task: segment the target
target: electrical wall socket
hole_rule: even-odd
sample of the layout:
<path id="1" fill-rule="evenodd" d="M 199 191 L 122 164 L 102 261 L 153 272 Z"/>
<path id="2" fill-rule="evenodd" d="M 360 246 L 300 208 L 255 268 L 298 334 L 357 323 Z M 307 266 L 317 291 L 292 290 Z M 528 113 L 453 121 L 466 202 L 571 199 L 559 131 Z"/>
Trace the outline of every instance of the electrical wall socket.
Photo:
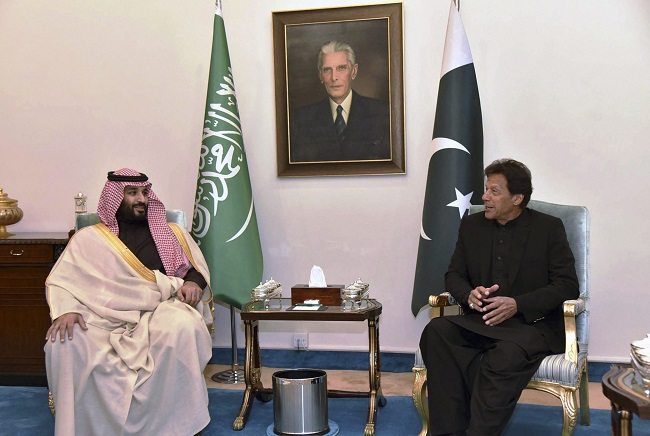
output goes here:
<path id="1" fill-rule="evenodd" d="M 293 347 L 298 350 L 307 350 L 309 346 L 309 334 L 307 333 L 294 333 L 293 336 Z"/>

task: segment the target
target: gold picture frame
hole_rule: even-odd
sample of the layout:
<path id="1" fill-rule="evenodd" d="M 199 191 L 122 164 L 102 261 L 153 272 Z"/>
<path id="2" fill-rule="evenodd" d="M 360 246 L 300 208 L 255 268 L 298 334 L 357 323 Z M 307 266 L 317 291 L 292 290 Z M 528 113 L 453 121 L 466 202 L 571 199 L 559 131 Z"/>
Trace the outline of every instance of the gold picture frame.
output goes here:
<path id="1" fill-rule="evenodd" d="M 405 174 L 403 51 L 403 3 L 384 4 L 307 10 L 273 12 L 273 36 L 276 104 L 277 168 L 278 177 L 399 174 Z M 329 106 L 332 90 L 342 88 L 339 79 L 323 79 L 327 66 L 318 67 L 321 47 L 332 40 L 349 44 L 356 58 L 346 85 L 354 90 L 344 135 L 337 140 L 334 125 L 336 106 Z"/>

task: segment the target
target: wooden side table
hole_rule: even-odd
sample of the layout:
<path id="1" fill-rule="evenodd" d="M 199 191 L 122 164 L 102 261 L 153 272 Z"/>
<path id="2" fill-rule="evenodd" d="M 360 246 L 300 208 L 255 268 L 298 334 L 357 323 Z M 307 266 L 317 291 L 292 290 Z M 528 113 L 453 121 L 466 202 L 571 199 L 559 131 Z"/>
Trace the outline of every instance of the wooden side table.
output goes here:
<path id="1" fill-rule="evenodd" d="M 650 399 L 639 388 L 634 379 L 634 374 L 632 368 L 616 367 L 609 371 L 603 376 L 602 383 L 603 394 L 611 401 L 611 416 L 612 434 L 616 436 L 632 436 L 632 423 L 633 413 L 643 419 L 650 419 Z"/>
<path id="2" fill-rule="evenodd" d="M 44 352 L 45 334 L 51 323 L 48 307 L 45 296 L 45 280 L 56 260 L 63 250 L 68 240 L 68 233 L 19 233 L 6 237 L 0 238 L 0 385 L 46 385 Z"/>
<path id="3" fill-rule="evenodd" d="M 291 311 L 285 310 L 291 306 L 291 299 L 285 298 L 272 300 L 270 308 L 265 310 L 263 302 L 251 302 L 244 305 L 241 310 L 241 318 L 244 322 L 246 341 L 245 374 L 245 382 L 246 386 L 240 411 L 233 424 L 233 430 L 242 430 L 252 407 L 254 397 L 264 400 L 271 398 L 273 393 L 271 389 L 263 387 L 261 380 L 261 360 L 259 342 L 259 328 L 258 324 L 260 320 L 308 321 L 366 321 L 368 325 L 369 341 L 369 392 L 351 392 L 335 390 L 328 390 L 328 397 L 369 397 L 369 405 L 364 436 L 373 436 L 375 432 L 376 414 L 376 405 L 384 406 L 387 402 L 381 391 L 380 374 L 380 359 L 378 321 L 383 306 L 376 300 L 364 300 L 360 309 L 347 311 L 339 306 L 329 306 L 326 310 L 318 311 Z"/>

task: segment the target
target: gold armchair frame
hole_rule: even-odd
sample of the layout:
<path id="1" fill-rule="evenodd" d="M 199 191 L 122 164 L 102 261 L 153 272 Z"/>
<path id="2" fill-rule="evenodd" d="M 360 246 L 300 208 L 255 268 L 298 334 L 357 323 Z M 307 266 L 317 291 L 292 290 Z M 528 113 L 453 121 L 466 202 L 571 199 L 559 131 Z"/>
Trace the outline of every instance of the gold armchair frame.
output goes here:
<path id="1" fill-rule="evenodd" d="M 566 300 L 563 305 L 566 345 L 564 354 L 547 356 L 525 389 L 532 389 L 548 393 L 559 399 L 562 405 L 563 413 L 562 436 L 570 436 L 577 423 L 577 409 L 580 404 L 581 425 L 588 426 L 590 422 L 588 387 L 587 342 L 588 327 L 587 320 L 587 265 L 589 230 L 589 220 L 587 208 L 579 206 L 568 206 L 531 200 L 528 207 L 562 218 L 567 229 L 567 235 L 576 259 L 576 267 L 580 283 L 580 297 L 575 300 Z M 418 350 L 414 367 L 415 379 L 412 392 L 413 401 L 422 422 L 422 429 L 418 436 L 427 436 L 429 421 L 429 413 L 426 394 L 427 371 L 423 364 Z M 428 302 L 432 308 L 438 308 L 440 316 L 444 316 L 444 310 L 448 307 L 457 306 L 462 315 L 462 308 L 449 293 L 445 292 L 438 295 L 430 295 Z M 548 374 L 540 374 L 540 371 L 566 366 L 576 377 L 576 380 L 562 380 L 562 377 L 548 377 Z M 579 315 L 586 318 L 582 321 L 585 331 L 579 333 L 576 320 Z M 469 213 L 477 212 L 483 208 L 474 206 Z M 581 356 L 579 342 L 584 349 Z"/>

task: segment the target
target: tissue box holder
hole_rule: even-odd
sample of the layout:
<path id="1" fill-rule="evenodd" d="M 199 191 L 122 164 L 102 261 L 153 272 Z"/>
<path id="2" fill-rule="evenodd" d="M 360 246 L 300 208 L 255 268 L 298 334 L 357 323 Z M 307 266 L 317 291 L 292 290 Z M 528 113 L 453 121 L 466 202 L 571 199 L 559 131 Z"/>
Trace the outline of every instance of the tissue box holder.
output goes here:
<path id="1" fill-rule="evenodd" d="M 294 304 L 302 303 L 306 300 L 313 299 L 319 300 L 321 305 L 330 306 L 341 306 L 341 291 L 344 287 L 344 285 L 329 285 L 326 287 L 310 287 L 306 284 L 297 284 L 291 288 L 291 303 Z"/>

